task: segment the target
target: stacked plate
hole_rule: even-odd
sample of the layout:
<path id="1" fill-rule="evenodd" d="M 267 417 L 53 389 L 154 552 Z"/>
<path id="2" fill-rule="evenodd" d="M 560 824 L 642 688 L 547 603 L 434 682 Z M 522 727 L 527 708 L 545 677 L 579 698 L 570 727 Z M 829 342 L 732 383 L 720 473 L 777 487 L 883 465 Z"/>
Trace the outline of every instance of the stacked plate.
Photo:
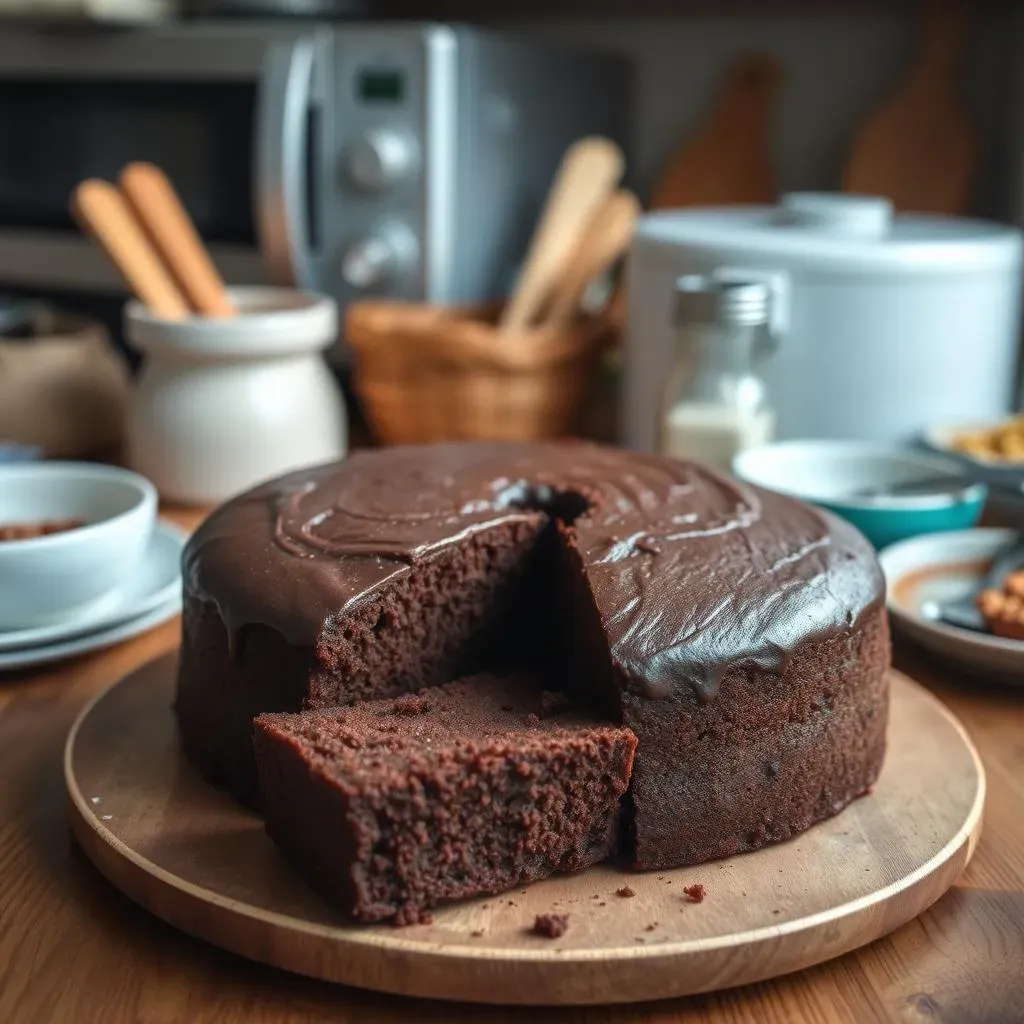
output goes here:
<path id="1" fill-rule="evenodd" d="M 28 667 L 94 651 L 133 637 L 168 620 L 179 612 L 181 607 L 180 558 L 186 535 L 171 524 L 159 522 L 151 536 L 150 542 L 136 573 L 101 606 L 56 624 L 25 629 L 0 631 L 0 670 Z"/>
<path id="2" fill-rule="evenodd" d="M 180 560 L 186 534 L 172 525 L 156 520 L 156 492 L 148 481 L 122 469 L 79 463 L 28 462 L 0 467 L 0 671 L 38 665 L 100 649 L 142 633 L 178 614 L 181 606 Z"/>

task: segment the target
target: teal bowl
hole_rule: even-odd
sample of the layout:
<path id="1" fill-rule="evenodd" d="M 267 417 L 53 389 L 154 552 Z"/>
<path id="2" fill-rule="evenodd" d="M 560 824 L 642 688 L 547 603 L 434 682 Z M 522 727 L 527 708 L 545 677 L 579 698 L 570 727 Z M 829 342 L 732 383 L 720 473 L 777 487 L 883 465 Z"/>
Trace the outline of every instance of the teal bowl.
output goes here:
<path id="1" fill-rule="evenodd" d="M 849 441 L 782 441 L 743 451 L 733 461 L 733 473 L 742 480 L 826 508 L 852 523 L 878 548 L 921 534 L 968 529 L 977 523 L 987 498 L 986 485 L 965 480 L 961 463 L 901 446 Z M 949 492 L 903 496 L 883 495 L 869 498 L 859 497 L 861 491 L 947 477 L 949 481 Z"/>

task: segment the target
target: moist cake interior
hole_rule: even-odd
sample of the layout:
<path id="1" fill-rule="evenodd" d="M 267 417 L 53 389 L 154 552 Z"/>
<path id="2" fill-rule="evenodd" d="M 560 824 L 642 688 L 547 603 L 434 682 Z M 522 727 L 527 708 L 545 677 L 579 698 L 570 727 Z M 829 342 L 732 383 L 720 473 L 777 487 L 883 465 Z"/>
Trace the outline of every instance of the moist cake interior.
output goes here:
<path id="1" fill-rule="evenodd" d="M 305 706 L 317 708 L 394 695 L 448 682 L 478 672 L 529 672 L 551 690 L 567 689 L 582 703 L 618 718 L 608 670 L 608 653 L 592 603 L 587 596 L 579 560 L 573 553 L 573 522 L 590 507 L 581 493 L 515 485 L 505 497 L 509 508 L 533 514 L 529 520 L 506 524 L 481 532 L 417 565 L 382 596 L 340 619 L 328 618 L 315 648 L 320 668 L 314 675 Z"/>
<path id="2" fill-rule="evenodd" d="M 313 712 L 263 715 L 256 719 L 255 748 L 268 832 L 309 881 L 331 902 L 364 921 L 392 918 L 398 923 L 412 923 L 438 901 L 500 891 L 562 871 L 577 871 L 605 859 L 615 847 L 621 798 L 628 784 L 636 738 L 628 731 L 574 711 L 565 699 L 551 701 L 530 679 L 483 675 L 402 697 Z"/>

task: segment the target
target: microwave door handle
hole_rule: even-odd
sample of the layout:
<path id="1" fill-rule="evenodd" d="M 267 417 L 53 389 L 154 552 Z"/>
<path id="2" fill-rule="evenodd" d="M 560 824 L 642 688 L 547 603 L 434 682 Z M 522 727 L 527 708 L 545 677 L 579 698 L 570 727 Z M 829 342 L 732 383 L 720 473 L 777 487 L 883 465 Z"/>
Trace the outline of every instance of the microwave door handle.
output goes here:
<path id="1" fill-rule="evenodd" d="M 311 289 L 315 284 L 306 222 L 307 208 L 305 163 L 307 152 L 308 111 L 311 98 L 315 48 L 313 39 L 307 37 L 272 45 L 268 53 L 259 87 L 256 118 L 256 220 L 260 249 L 276 282 Z"/>

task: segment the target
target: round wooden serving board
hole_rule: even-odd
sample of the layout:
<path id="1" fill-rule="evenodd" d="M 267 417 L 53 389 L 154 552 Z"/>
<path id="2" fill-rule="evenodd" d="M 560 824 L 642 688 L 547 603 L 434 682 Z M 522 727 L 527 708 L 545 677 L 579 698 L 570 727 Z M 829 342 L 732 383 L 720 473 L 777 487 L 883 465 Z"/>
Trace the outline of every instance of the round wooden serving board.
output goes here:
<path id="1" fill-rule="evenodd" d="M 639 874 L 607 866 L 443 908 L 429 926 L 352 926 L 320 901 L 286 865 L 255 816 L 203 781 L 180 754 L 172 708 L 175 661 L 165 657 L 115 684 L 85 709 L 66 740 L 65 769 L 73 832 L 91 860 L 124 893 L 181 929 L 247 957 L 311 976 L 394 993 L 459 1000 L 527 1004 L 580 1004 L 647 1000 L 736 986 L 804 968 L 870 942 L 919 914 L 950 887 L 970 858 L 979 836 L 985 785 L 981 762 L 961 726 L 935 698 L 905 677 L 893 673 L 889 751 L 883 773 L 872 794 L 790 842 L 720 862 L 660 873 Z M 536 914 L 569 913 L 569 929 L 555 941 L 529 933 Z M 703 903 L 691 902 L 682 887 L 700 883 L 707 889 Z M 635 897 L 618 897 L 616 889 L 629 885 Z"/>

